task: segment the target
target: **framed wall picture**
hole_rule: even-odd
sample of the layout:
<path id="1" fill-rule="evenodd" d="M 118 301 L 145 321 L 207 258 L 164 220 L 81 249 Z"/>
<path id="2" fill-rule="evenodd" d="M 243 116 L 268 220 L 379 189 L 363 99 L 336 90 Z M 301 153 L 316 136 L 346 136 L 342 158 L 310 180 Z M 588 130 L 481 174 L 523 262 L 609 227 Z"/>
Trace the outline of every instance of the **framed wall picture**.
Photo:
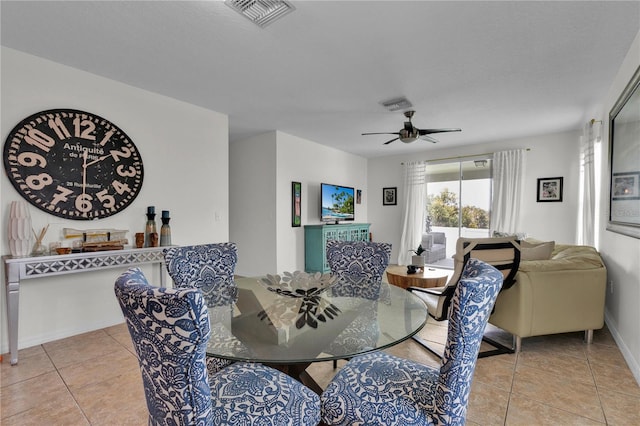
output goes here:
<path id="1" fill-rule="evenodd" d="M 537 179 L 537 202 L 562 202 L 563 192 L 563 177 L 553 177 L 551 178 L 541 178 Z"/>
<path id="2" fill-rule="evenodd" d="M 609 214 L 607 226 L 608 230 L 640 239 L 640 174 L 638 161 L 640 154 L 640 66 L 636 71 L 609 114 L 609 174 L 610 181 L 609 194 Z"/>
<path id="3" fill-rule="evenodd" d="M 387 188 L 383 188 L 383 205 L 397 205 L 397 187 L 385 187 Z"/>
<path id="4" fill-rule="evenodd" d="M 292 222 L 291 227 L 301 227 L 301 182 L 292 182 Z"/>
<path id="5" fill-rule="evenodd" d="M 361 204 L 362 190 L 358 189 L 357 188 L 356 195 L 356 204 Z"/>

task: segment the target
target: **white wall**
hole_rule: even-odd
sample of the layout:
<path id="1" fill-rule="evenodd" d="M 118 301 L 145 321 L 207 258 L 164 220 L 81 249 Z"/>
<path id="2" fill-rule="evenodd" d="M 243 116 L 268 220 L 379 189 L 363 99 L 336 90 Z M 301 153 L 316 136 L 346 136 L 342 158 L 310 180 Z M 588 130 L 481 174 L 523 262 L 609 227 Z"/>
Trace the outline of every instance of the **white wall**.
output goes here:
<path id="1" fill-rule="evenodd" d="M 640 239 L 634 238 L 605 230 L 608 216 L 609 178 L 608 164 L 609 134 L 608 114 L 636 70 L 640 65 L 640 32 L 639 32 L 628 53 L 603 103 L 604 107 L 602 117 L 604 125 L 602 149 L 604 161 L 602 167 L 602 201 L 599 211 L 602 218 L 599 229 L 600 237 L 600 250 L 604 258 L 608 272 L 608 278 L 613 284 L 607 293 L 606 304 L 606 322 L 638 382 L 640 383 Z M 635 158 L 635 164 L 640 166 L 640 158 Z"/>
<path id="2" fill-rule="evenodd" d="M 235 273 L 246 276 L 256 276 L 266 272 L 273 273 L 276 262 L 276 200 L 276 132 L 270 132 L 251 138 L 231 143 L 229 159 L 230 165 L 230 208 L 230 240 L 238 244 L 238 261 Z"/>
<path id="3" fill-rule="evenodd" d="M 391 156 L 370 159 L 368 163 L 369 180 L 368 185 L 370 196 L 369 211 L 369 220 L 375 225 L 374 240 L 391 242 L 393 246 L 391 262 L 397 262 L 402 228 L 402 207 L 404 203 L 403 169 L 402 162 L 426 160 L 433 160 L 458 156 L 479 155 L 504 150 L 523 148 L 531 148 L 525 153 L 526 161 L 524 185 L 525 194 L 521 207 L 520 232 L 526 232 L 529 237 L 571 244 L 576 242 L 576 223 L 578 200 L 579 152 L 579 143 L 580 131 L 565 132 L 463 147 L 434 149 L 410 156 Z M 536 201 L 537 178 L 563 176 L 564 188 L 562 202 L 540 203 Z M 382 187 L 398 187 L 398 206 L 382 206 Z M 441 141 L 439 146 L 447 144 Z"/>
<path id="4" fill-rule="evenodd" d="M 238 243 L 240 256 L 236 270 L 239 275 L 254 276 L 269 273 L 298 270 L 304 270 L 304 225 L 320 223 L 319 190 L 321 182 L 340 184 L 363 190 L 362 204 L 356 204 L 355 221 L 361 223 L 367 222 L 367 163 L 366 159 L 278 131 L 274 131 L 248 139 L 231 143 L 230 151 L 231 195 L 230 213 L 231 217 L 230 240 Z M 291 227 L 291 181 L 302 182 L 302 227 Z M 255 260 L 246 256 L 250 254 L 256 255 Z M 242 194 L 241 201 L 238 194 Z"/>
<path id="5" fill-rule="evenodd" d="M 45 213 L 34 207 L 30 209 L 34 229 L 51 224 L 44 243 L 57 240 L 63 227 L 129 229 L 128 238 L 144 230 L 146 206 L 155 205 L 157 211 L 170 210 L 173 243 L 182 245 L 228 240 L 228 117 L 224 115 L 13 50 L 1 47 L 1 124 L 3 141 L 14 126 L 24 118 L 34 113 L 51 108 L 72 108 L 95 113 L 113 122 L 125 131 L 139 149 L 143 160 L 145 177 L 141 193 L 127 209 L 111 217 L 92 222 L 64 220 Z M 122 317 L 113 294 L 113 284 L 121 269 L 114 269 L 105 272 L 87 273 L 24 281 L 20 288 L 20 310 L 19 347 L 25 347 L 122 322 Z M 9 253 L 5 232 L 10 201 L 23 200 L 3 173 L 0 189 L 1 253 Z M 3 289 L 0 298 L 0 327 L 2 352 L 8 351 L 5 293 Z M 159 282 L 158 268 L 144 267 L 151 281 Z"/>
<path id="6" fill-rule="evenodd" d="M 362 204 L 355 204 L 355 223 L 367 223 L 367 159 L 281 132 L 277 132 L 278 137 L 277 152 L 278 163 L 277 168 L 278 208 L 277 217 L 277 271 L 304 270 L 304 225 L 320 224 L 320 186 L 322 182 L 354 187 L 363 191 Z M 302 185 L 302 226 L 297 228 L 291 226 L 291 181 L 300 181 Z"/>

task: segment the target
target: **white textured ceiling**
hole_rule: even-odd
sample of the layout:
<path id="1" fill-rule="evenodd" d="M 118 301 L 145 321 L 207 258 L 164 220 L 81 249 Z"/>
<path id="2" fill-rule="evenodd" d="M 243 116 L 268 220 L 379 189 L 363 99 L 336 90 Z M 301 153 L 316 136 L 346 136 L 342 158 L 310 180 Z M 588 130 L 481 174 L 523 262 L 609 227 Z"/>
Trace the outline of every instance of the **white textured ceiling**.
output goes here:
<path id="1" fill-rule="evenodd" d="M 417 152 L 435 148 L 487 142 L 579 128 L 596 112 L 640 27 L 640 2 L 596 1 L 499 2 L 471 1 L 292 1 L 297 10 L 262 30 L 219 1 L 64 1 L 1 1 L 1 40 L 2 45 L 230 115 L 230 141 L 275 129 L 365 157 Z M 387 136 L 360 136 L 364 132 L 397 132 L 405 119 L 400 112 L 387 112 L 378 102 L 405 95 L 415 106 L 414 124 L 419 128 L 460 127 L 463 132 L 435 135 L 441 142 L 435 146 L 423 140 L 407 145 L 397 141 L 384 147 Z"/>

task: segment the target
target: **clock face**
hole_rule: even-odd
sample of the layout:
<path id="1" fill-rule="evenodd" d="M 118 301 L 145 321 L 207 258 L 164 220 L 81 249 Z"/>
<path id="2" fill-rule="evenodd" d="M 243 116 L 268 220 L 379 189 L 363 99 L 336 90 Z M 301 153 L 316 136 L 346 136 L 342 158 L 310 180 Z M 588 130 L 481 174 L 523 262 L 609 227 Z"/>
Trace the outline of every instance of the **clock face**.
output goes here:
<path id="1" fill-rule="evenodd" d="M 16 190 L 33 205 L 44 211 L 59 217 L 77 220 L 89 220 L 111 216 L 128 207 L 140 192 L 143 180 L 143 165 L 139 151 L 127 135 L 113 123 L 97 115 L 72 109 L 55 109 L 36 113 L 26 118 L 11 131 L 6 140 L 3 155 L 5 171 Z"/>

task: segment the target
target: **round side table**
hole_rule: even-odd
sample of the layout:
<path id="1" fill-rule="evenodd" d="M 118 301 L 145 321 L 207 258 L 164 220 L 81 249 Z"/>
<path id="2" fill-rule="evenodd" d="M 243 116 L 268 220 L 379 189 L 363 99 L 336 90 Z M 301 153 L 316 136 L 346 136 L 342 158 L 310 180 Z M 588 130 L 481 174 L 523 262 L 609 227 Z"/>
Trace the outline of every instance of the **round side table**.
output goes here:
<path id="1" fill-rule="evenodd" d="M 399 265 L 389 265 L 386 271 L 387 277 L 389 283 L 405 289 L 409 287 L 420 287 L 427 288 L 444 286 L 452 275 L 454 271 L 451 269 L 430 268 L 426 266 L 421 271 L 414 274 L 407 274 L 407 266 Z"/>

